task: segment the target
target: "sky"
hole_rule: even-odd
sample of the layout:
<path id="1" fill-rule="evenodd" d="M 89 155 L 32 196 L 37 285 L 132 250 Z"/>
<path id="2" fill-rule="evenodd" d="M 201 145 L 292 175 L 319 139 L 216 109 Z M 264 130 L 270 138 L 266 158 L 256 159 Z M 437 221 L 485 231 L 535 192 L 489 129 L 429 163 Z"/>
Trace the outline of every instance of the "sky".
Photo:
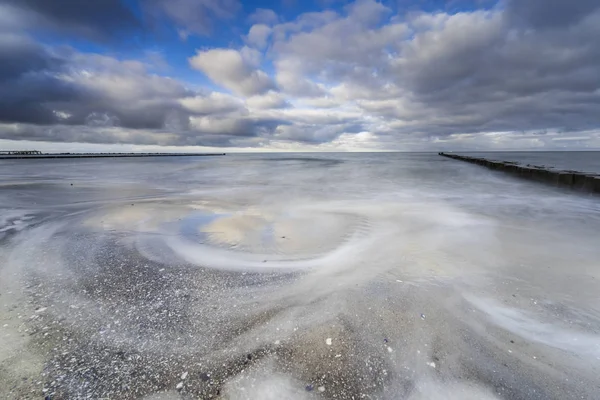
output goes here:
<path id="1" fill-rule="evenodd" d="M 355 1 L 333 0 L 0 0 L 0 149 L 36 149 L 44 151 L 354 151 L 587 150 L 600 148 L 600 0 L 359 0 Z"/>

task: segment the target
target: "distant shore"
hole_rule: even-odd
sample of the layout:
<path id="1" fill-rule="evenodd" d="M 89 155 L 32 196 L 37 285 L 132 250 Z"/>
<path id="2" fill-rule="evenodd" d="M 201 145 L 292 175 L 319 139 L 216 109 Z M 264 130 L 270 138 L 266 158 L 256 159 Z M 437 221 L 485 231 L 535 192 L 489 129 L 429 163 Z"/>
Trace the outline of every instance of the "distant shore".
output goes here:
<path id="1" fill-rule="evenodd" d="M 26 154 L 0 155 L 0 160 L 7 159 L 58 159 L 81 158 L 103 158 L 148 157 L 187 157 L 210 156 L 225 156 L 227 153 L 43 153 L 41 154 Z"/>

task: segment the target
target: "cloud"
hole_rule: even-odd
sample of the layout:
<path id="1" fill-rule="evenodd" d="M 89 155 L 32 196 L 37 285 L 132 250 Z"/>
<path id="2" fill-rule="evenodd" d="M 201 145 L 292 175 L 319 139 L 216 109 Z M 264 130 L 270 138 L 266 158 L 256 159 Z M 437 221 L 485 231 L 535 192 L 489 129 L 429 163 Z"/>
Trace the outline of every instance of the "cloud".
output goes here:
<path id="1" fill-rule="evenodd" d="M 579 0 L 575 1 L 557 0 L 507 0 L 506 11 L 507 16 L 512 22 L 525 27 L 529 27 L 537 29 L 558 28 L 563 28 L 574 25 L 600 8 L 600 3 L 595 0 Z"/>
<path id="2" fill-rule="evenodd" d="M 272 90 L 262 95 L 257 95 L 250 97 L 246 99 L 246 103 L 250 108 L 257 109 L 273 109 L 286 108 L 290 106 L 290 105 L 282 94 L 278 92 Z"/>
<path id="3" fill-rule="evenodd" d="M 252 66 L 252 60 L 245 58 L 241 52 L 233 49 L 213 49 L 205 51 L 198 51 L 196 55 L 189 59 L 190 65 L 194 68 L 201 71 L 216 84 L 228 89 L 237 94 L 245 96 L 250 96 L 264 93 L 269 90 L 275 87 L 273 82 L 266 73 Z"/>
<path id="4" fill-rule="evenodd" d="M 325 109 L 339 107 L 345 103 L 331 96 L 324 96 L 322 97 L 318 97 L 306 98 L 300 99 L 299 104 L 306 106 L 313 107 L 319 109 Z"/>
<path id="5" fill-rule="evenodd" d="M 124 142 L 128 140 L 144 144 L 155 142 L 173 144 L 196 143 L 202 135 L 216 135 L 220 133 L 254 135 L 261 126 L 260 121 L 245 123 L 244 116 L 247 112 L 242 101 L 226 94 L 194 92 L 175 80 L 149 73 L 142 62 L 129 60 L 122 61 L 110 57 L 71 51 L 55 53 L 24 37 L 12 35 L 0 35 L 0 51 L 5 61 L 0 65 L 0 121 L 5 127 L 4 133 L 25 140 L 45 138 L 52 141 Z M 98 137 L 91 139 L 91 132 L 98 130 Z M 77 135 L 77 128 L 82 128 L 81 133 Z M 211 116 L 203 120 L 203 116 Z"/>
<path id="6" fill-rule="evenodd" d="M 272 30 L 269 26 L 262 24 L 256 24 L 251 27 L 245 41 L 250 45 L 260 49 L 266 48 L 268 41 L 269 37 L 271 34 Z"/>
<path id="7" fill-rule="evenodd" d="M 293 96 L 302 97 L 316 97 L 325 95 L 327 91 L 309 78 L 305 77 L 301 60 L 297 59 L 289 59 L 283 58 L 275 61 L 276 73 L 276 81 L 279 86 L 286 93 Z"/>
<path id="8" fill-rule="evenodd" d="M 289 109 L 275 110 L 270 110 L 270 115 L 276 115 L 283 120 L 302 124 L 319 125 L 336 125 L 354 123 L 359 123 L 363 117 L 362 113 L 358 110 L 346 110 L 336 109 L 324 110 L 314 109 L 290 108 Z"/>
<path id="9" fill-rule="evenodd" d="M 322 150 L 335 151 L 370 151 L 385 150 L 385 148 L 382 144 L 377 136 L 370 132 L 360 132 L 358 133 L 343 133 L 328 143 L 323 143 L 321 147 Z"/>
<path id="10" fill-rule="evenodd" d="M 24 37 L 8 34 L 0 34 L 0 52 L 2 59 L 0 63 L 0 121 L 11 122 L 29 122 L 43 124 L 49 124 L 57 122 L 57 117 L 50 108 L 45 106 L 45 102 L 60 102 L 78 98 L 79 94 L 75 88 L 58 80 L 47 71 L 62 68 L 65 62 L 36 43 Z"/>
<path id="11" fill-rule="evenodd" d="M 277 141 L 285 141 L 302 143 L 307 144 L 322 144 L 331 142 L 343 137 L 347 139 L 356 135 L 361 131 L 362 125 L 342 124 L 325 125 L 317 124 L 295 124 L 293 125 L 282 125 L 278 126 L 273 135 L 272 140 Z"/>
<path id="12" fill-rule="evenodd" d="M 24 123 L 0 124 L 0 139 L 65 143 L 129 144 L 142 145 L 175 146 L 245 147 L 252 147 L 262 141 L 261 137 L 269 137 L 280 122 L 241 117 L 233 118 L 213 116 L 197 117 L 192 116 L 189 120 L 189 127 L 182 129 L 165 128 L 161 129 L 134 129 L 116 125 L 111 120 L 110 116 L 99 114 L 89 116 L 95 121 L 86 125 L 65 125 L 57 124 L 44 126 Z"/>
<path id="13" fill-rule="evenodd" d="M 5 16 L 7 12 L 13 19 L 13 28 L 36 30 L 43 29 L 74 35 L 83 36 L 89 39 L 102 41 L 115 40 L 120 38 L 122 34 L 136 30 L 141 28 L 141 24 L 129 8 L 120 0 L 85 1 L 73 0 L 0 0 L 0 9 Z"/>
<path id="14" fill-rule="evenodd" d="M 600 61 L 600 47 L 594 38 L 600 33 L 600 14 L 591 4 L 574 6 L 568 13 L 569 25 L 516 20 L 513 9 L 538 10 L 541 3 L 534 0 L 507 3 L 505 10 L 500 8 L 449 14 L 443 12 L 410 14 L 401 22 L 388 17 L 388 9 L 372 1 L 357 2 L 346 8 L 346 14 L 332 16 L 330 12 L 301 16 L 294 21 L 274 26 L 272 51 L 278 84 L 288 96 L 305 96 L 303 102 L 325 112 L 324 107 L 345 107 L 353 103 L 364 111 L 363 122 L 370 131 L 384 140 L 393 139 L 389 146 L 402 147 L 402 143 L 428 141 L 437 138 L 469 133 L 508 132 L 554 129 L 569 131 L 589 130 L 600 125 L 600 115 L 593 111 L 600 103 L 600 71 L 595 67 Z"/>
<path id="15" fill-rule="evenodd" d="M 189 112 L 198 115 L 211 115 L 228 114 L 236 112 L 239 113 L 247 113 L 242 101 L 232 96 L 221 93 L 214 92 L 206 96 L 200 95 L 196 95 L 192 97 L 186 97 L 179 100 L 180 104 Z"/>
<path id="16" fill-rule="evenodd" d="M 224 93 L 191 90 L 179 81 L 150 73 L 145 63 L 134 60 L 120 60 L 103 55 L 82 53 L 69 49 L 56 50 L 42 46 L 23 36 L 0 34 L 0 52 L 4 61 L 0 66 L 0 138 L 18 140 L 38 140 L 65 142 L 152 144 L 176 146 L 243 146 L 256 145 L 254 138 L 271 136 L 277 126 L 285 123 L 276 115 L 251 116 L 243 99 Z M 268 92 L 249 99 L 253 107 L 280 107 L 286 104 L 277 92 Z"/>
<path id="17" fill-rule="evenodd" d="M 274 11 L 270 9 L 265 9 L 259 8 L 248 17 L 248 22 L 258 24 L 273 25 L 279 22 L 279 18 Z"/>
<path id="18" fill-rule="evenodd" d="M 597 146 L 599 142 L 600 108 L 600 7 L 597 1 L 537 0 L 509 0 L 477 10 L 450 4 L 442 11 L 395 14 L 388 2 L 361 0 L 328 10 L 301 14 L 284 22 L 272 10 L 259 10 L 249 18 L 249 32 L 228 43 L 231 48 L 203 47 L 188 59 L 190 67 L 203 73 L 218 89 L 194 86 L 156 73 L 172 72 L 161 57 L 144 56 L 137 60 L 80 52 L 70 48 L 42 45 L 23 33 L 37 26 L 70 35 L 76 33 L 95 40 L 112 40 L 115 36 L 101 24 L 106 10 L 115 10 L 113 29 L 138 29 L 140 22 L 112 0 L 92 7 L 99 15 L 98 21 L 78 4 L 69 10 L 58 10 L 53 2 L 0 0 L 0 136 L 32 140 L 158 143 L 165 145 L 250 146 L 333 150 L 347 148 L 427 150 L 432 149 L 480 149 L 553 148 Z M 240 6 L 237 1 L 143 0 L 142 5 L 186 35 L 207 33 L 211 20 L 233 18 Z"/>
<path id="19" fill-rule="evenodd" d="M 2 56 L 0 64 L 0 82 L 17 78 L 28 73 L 50 68 L 61 64 L 61 60 L 54 57 L 41 46 L 26 37 L 12 34 L 4 34 L 0 33 L 0 52 Z"/>
<path id="20" fill-rule="evenodd" d="M 272 121 L 275 126 L 274 130 L 267 132 L 262 136 L 270 142 L 280 141 L 318 144 L 330 141 L 344 133 L 353 134 L 358 133 L 364 130 L 364 119 L 360 110 L 353 108 L 345 110 L 341 109 L 324 110 L 305 108 L 288 107 L 279 109 L 270 108 L 262 110 L 254 108 L 252 114 L 265 121 Z"/>
<path id="21" fill-rule="evenodd" d="M 175 24 L 180 30 L 180 35 L 187 36 L 189 33 L 202 35 L 206 35 L 210 32 L 215 20 L 224 20 L 233 18 L 241 8 L 241 3 L 237 0 L 144 0 L 144 5 L 149 15 L 158 20 L 167 20 Z"/>
<path id="22" fill-rule="evenodd" d="M 196 131 L 209 134 L 218 135 L 222 134 L 240 136 L 254 136 L 254 132 L 252 128 L 252 121 L 246 118 L 231 118 L 212 116 L 204 116 L 202 117 L 191 117 L 191 127 Z"/>
<path id="23" fill-rule="evenodd" d="M 166 145 L 179 144 L 182 142 L 177 139 L 177 135 L 173 133 L 128 129 L 120 127 L 108 126 L 79 126 L 63 125 L 43 126 L 27 124 L 0 124 L 0 138 L 5 139 L 35 141 L 44 141 L 64 143 L 95 143 L 112 144 L 116 143 L 139 144 L 149 144 Z"/>
<path id="24" fill-rule="evenodd" d="M 498 11 L 480 11 L 451 15 L 420 16 L 412 22 L 417 29 L 412 39 L 402 44 L 400 56 L 391 61 L 391 68 L 387 77 L 404 90 L 403 104 L 412 104 L 413 113 L 404 117 L 405 128 L 438 134 L 554 128 L 573 130 L 589 129 L 600 124 L 600 117 L 592 111 L 599 103 L 600 71 L 592 66 L 600 62 L 600 48 L 593 39 L 598 33 L 599 13 L 573 27 L 557 32 L 536 31 L 516 29 L 508 23 L 506 15 Z"/>
<path id="25" fill-rule="evenodd" d="M 90 40 L 104 42 L 121 40 L 125 37 L 140 34 L 162 24 L 169 26 L 173 24 L 183 38 L 191 34 L 206 35 L 210 33 L 215 21 L 231 19 L 242 9 L 239 0 L 139 0 L 133 5 L 139 5 L 142 16 L 137 16 L 125 0 L 0 0 L 0 21 L 10 25 L 11 29 L 30 30 L 48 30 L 69 35 L 82 36 Z"/>
<path id="26" fill-rule="evenodd" d="M 395 46 L 409 34 L 408 29 L 404 23 L 381 23 L 391 10 L 372 0 L 363 0 L 346 7 L 347 16 L 342 16 L 331 12 L 313 13 L 299 17 L 296 21 L 273 27 L 274 35 L 273 52 L 276 56 L 275 64 L 277 72 L 277 81 L 285 91 L 298 96 L 321 96 L 325 94 L 318 82 L 331 84 L 347 80 L 372 81 L 375 73 L 387 68 L 390 55 L 394 52 Z"/>
<path id="27" fill-rule="evenodd" d="M 181 83 L 171 79 L 148 73 L 143 64 L 135 61 L 121 61 L 105 56 L 75 53 L 66 60 L 67 66 L 59 70 L 45 73 L 55 81 L 74 90 L 77 96 L 60 102 L 39 98 L 39 103 L 54 110 L 72 115 L 66 122 L 79 125 L 91 112 L 107 113 L 118 119 L 119 125 L 127 128 L 158 129 L 163 128 L 168 114 L 182 108 L 178 100 L 191 94 Z"/>
<path id="28" fill-rule="evenodd" d="M 282 125 L 277 127 L 274 137 L 275 140 L 282 140 L 294 142 L 321 143 L 329 141 L 341 134 L 340 129 L 334 126 L 321 127 L 313 125 Z"/>
<path id="29" fill-rule="evenodd" d="M 250 116 L 244 100 L 225 93 L 191 90 L 179 81 L 151 73 L 145 63 L 134 60 L 119 60 L 112 57 L 78 52 L 67 48 L 56 49 L 43 46 L 24 36 L 0 33 L 0 52 L 3 61 L 0 65 L 0 137 L 21 140 L 44 140 L 61 142 L 120 143 L 175 145 L 200 145 L 223 146 L 246 145 L 259 136 L 268 137 L 282 121 L 275 116 Z M 256 108 L 285 107 L 285 100 L 277 92 L 263 92 L 250 85 L 256 96 L 250 97 L 248 103 Z M 251 69 L 251 63 L 256 63 L 256 54 L 249 49 L 245 53 L 243 67 Z"/>

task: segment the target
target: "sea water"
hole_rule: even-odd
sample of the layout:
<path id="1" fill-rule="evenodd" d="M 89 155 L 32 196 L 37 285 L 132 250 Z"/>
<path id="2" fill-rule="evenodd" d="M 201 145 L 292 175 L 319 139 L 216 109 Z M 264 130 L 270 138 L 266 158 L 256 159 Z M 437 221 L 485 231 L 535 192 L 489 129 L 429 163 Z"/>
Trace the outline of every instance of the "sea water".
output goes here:
<path id="1" fill-rule="evenodd" d="M 598 198 L 512 178 L 501 173 L 427 153 L 287 154 L 229 155 L 225 157 L 0 161 L 0 398 L 223 399 L 600 399 L 600 203 Z"/>

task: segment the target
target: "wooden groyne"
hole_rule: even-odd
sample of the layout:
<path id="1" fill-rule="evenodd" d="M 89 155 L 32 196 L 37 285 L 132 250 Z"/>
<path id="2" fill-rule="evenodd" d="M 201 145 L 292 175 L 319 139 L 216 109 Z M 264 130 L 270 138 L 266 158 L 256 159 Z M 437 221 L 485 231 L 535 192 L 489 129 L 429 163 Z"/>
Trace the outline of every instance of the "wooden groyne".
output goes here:
<path id="1" fill-rule="evenodd" d="M 520 178 L 552 185 L 559 187 L 595 194 L 600 194 L 600 175 L 590 174 L 574 171 L 549 169 L 543 166 L 529 165 L 522 165 L 515 162 L 491 160 L 483 158 L 463 156 L 454 154 L 450 154 L 441 152 L 439 155 L 453 159 L 480 165 L 489 169 L 504 172 Z"/>
<path id="2" fill-rule="evenodd" d="M 0 155 L 0 159 L 60 159 L 85 158 L 119 158 L 150 157 L 188 157 L 211 156 L 225 156 L 227 153 L 211 153 L 209 154 L 205 153 L 201 154 L 197 153 L 61 153 L 47 154 L 41 153 L 39 154 L 22 154 Z"/>

